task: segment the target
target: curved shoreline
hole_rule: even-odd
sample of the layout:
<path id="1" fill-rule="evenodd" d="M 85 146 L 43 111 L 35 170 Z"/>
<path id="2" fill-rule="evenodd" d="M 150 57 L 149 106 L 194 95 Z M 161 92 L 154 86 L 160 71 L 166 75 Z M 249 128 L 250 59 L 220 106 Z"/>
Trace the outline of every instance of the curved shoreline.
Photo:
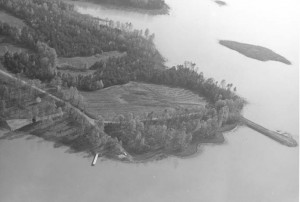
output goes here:
<path id="1" fill-rule="evenodd" d="M 238 126 L 238 124 L 229 124 L 231 125 L 226 125 L 220 128 L 216 133 L 214 137 L 210 138 L 206 138 L 200 139 L 187 148 L 186 150 L 175 154 L 175 156 L 182 158 L 184 158 L 192 155 L 198 152 L 198 148 L 199 144 L 207 143 L 212 144 L 222 144 L 226 141 L 225 140 L 223 133 L 226 132 L 228 132 L 232 130 Z"/>
<path id="2" fill-rule="evenodd" d="M 141 163 L 156 160 L 160 160 L 166 158 L 170 156 L 173 156 L 181 158 L 187 158 L 193 156 L 199 152 L 198 146 L 202 143 L 217 144 L 221 144 L 225 142 L 225 139 L 223 133 L 225 132 L 229 132 L 236 128 L 239 124 L 231 124 L 223 127 L 219 129 L 215 135 L 215 137 L 207 139 L 208 138 L 201 139 L 192 143 L 189 145 L 187 147 L 184 151 L 176 152 L 171 152 L 166 150 L 162 148 L 158 149 L 155 151 L 149 152 L 145 154 L 136 155 L 132 155 L 132 163 Z"/>

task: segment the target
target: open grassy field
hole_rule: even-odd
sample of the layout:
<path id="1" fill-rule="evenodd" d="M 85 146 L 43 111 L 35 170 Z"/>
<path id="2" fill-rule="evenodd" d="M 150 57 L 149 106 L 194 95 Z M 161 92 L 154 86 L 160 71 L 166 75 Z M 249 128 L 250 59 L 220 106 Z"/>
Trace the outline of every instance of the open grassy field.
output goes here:
<path id="1" fill-rule="evenodd" d="M 58 66 L 60 69 L 69 68 L 79 69 L 84 69 L 86 65 L 87 69 L 97 62 L 102 60 L 106 60 L 110 57 L 121 57 L 125 55 L 127 53 L 121 53 L 117 51 L 111 51 L 109 52 L 105 52 L 102 54 L 97 54 L 92 56 L 86 57 L 81 57 L 63 58 L 65 57 L 58 58 Z"/>
<path id="2" fill-rule="evenodd" d="M 74 75 L 76 76 L 76 75 L 80 74 L 84 76 L 95 73 L 95 70 L 89 70 L 89 68 L 97 62 L 101 61 L 102 60 L 106 60 L 111 57 L 121 57 L 126 55 L 126 53 L 121 53 L 117 51 L 113 51 L 109 52 L 104 52 L 103 54 L 99 54 L 87 57 L 82 57 L 62 58 L 64 57 L 58 58 L 58 71 L 62 73 Z"/>
<path id="3" fill-rule="evenodd" d="M 78 76 L 79 74 L 83 76 L 92 75 L 93 75 L 96 70 L 76 70 L 62 69 L 58 69 L 58 73 L 59 72 L 62 74 L 69 74 L 73 76 Z"/>
<path id="4" fill-rule="evenodd" d="M 0 21 L 5 23 L 5 22 L 12 26 L 19 27 L 17 28 L 21 28 L 25 26 L 26 26 L 24 22 L 20 19 L 11 15 L 8 13 L 0 9 Z"/>
<path id="5" fill-rule="evenodd" d="M 130 112 L 140 116 L 152 112 L 160 114 L 166 109 L 169 111 L 174 111 L 182 109 L 192 109 L 202 107 L 204 107 L 206 103 L 203 98 L 187 90 L 179 88 L 173 88 L 161 85 L 150 84 L 134 82 L 130 82 L 129 84 L 114 86 L 101 90 L 93 92 L 82 92 L 82 94 L 85 98 L 87 103 L 87 111 L 95 115 L 101 114 L 106 120 L 111 120 L 115 115 L 122 114 L 124 115 Z"/>

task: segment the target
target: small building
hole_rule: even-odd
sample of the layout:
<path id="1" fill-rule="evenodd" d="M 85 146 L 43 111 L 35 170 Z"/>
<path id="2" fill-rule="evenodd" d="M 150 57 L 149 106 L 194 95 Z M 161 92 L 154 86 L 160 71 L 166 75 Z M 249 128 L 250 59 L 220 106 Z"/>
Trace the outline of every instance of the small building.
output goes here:
<path id="1" fill-rule="evenodd" d="M 7 130 L 11 130 L 11 129 L 6 120 L 0 117 L 0 128 L 7 129 Z"/>
<path id="2" fill-rule="evenodd" d="M 41 102 L 41 98 L 39 97 L 36 98 L 36 103 L 40 103 Z"/>
<path id="3" fill-rule="evenodd" d="M 96 163 L 99 155 L 100 154 L 96 153 L 92 162 L 92 166 L 95 166 Z"/>

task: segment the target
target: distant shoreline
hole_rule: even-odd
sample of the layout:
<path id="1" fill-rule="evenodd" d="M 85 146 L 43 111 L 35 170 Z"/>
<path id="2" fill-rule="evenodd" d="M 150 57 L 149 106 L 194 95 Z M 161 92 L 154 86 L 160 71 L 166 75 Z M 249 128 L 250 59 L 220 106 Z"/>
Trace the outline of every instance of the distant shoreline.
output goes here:
<path id="1" fill-rule="evenodd" d="M 130 7 L 118 5 L 109 4 L 105 3 L 97 3 L 92 1 L 82 0 L 63 0 L 66 2 L 76 4 L 75 2 L 86 3 L 88 3 L 101 6 L 106 9 L 120 10 L 130 12 L 134 12 L 151 15 L 169 15 L 169 12 L 170 8 L 166 3 L 163 8 L 159 9 L 152 9 L 154 10 L 147 9 Z"/>

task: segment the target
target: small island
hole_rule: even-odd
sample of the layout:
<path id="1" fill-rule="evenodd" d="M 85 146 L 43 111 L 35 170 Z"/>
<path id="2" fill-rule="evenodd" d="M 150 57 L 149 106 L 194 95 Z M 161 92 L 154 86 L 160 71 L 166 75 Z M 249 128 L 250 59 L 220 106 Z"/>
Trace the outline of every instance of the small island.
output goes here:
<path id="1" fill-rule="evenodd" d="M 226 40 L 220 40 L 219 43 L 220 44 L 230 49 L 234 50 L 247 57 L 261 61 L 276 61 L 284 63 L 284 64 L 291 65 L 291 62 L 284 57 L 267 48 L 261 46 L 242 43 L 234 41 Z"/>
<path id="2" fill-rule="evenodd" d="M 214 2 L 220 6 L 227 6 L 227 3 L 223 1 L 219 0 L 215 0 Z"/>

